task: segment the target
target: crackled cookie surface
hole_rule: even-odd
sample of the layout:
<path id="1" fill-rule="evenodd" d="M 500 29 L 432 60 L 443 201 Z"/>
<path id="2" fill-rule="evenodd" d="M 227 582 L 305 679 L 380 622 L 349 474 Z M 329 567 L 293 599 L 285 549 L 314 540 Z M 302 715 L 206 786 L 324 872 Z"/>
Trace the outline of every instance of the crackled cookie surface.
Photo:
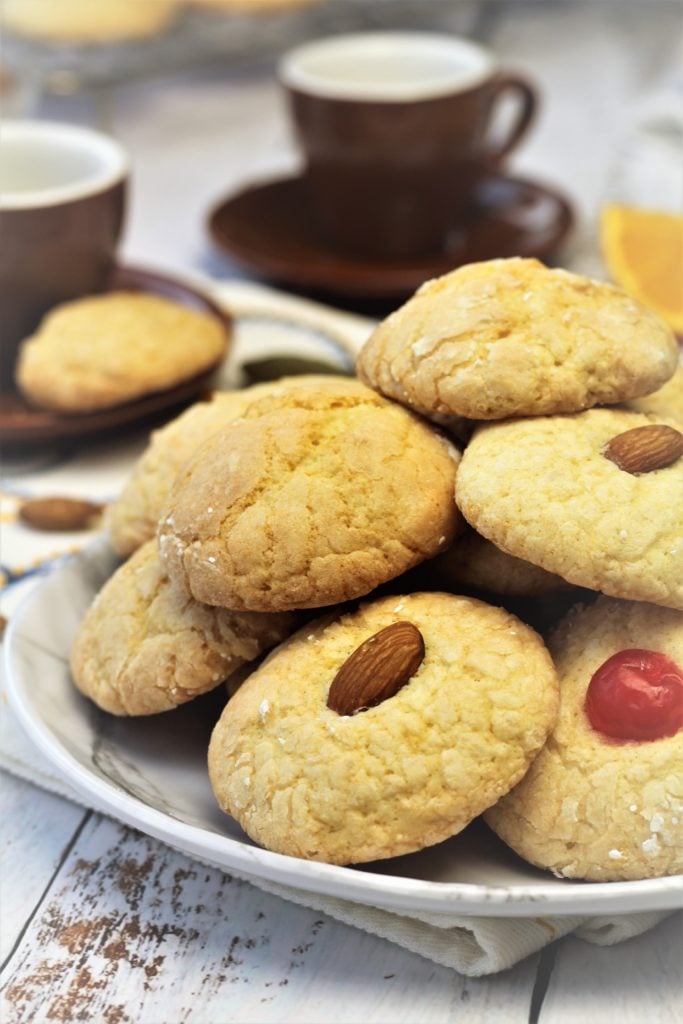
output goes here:
<path id="1" fill-rule="evenodd" d="M 550 657 L 538 636 L 509 613 L 473 599 L 435 593 L 386 598 L 338 619 L 328 616 L 310 624 L 274 651 L 231 699 L 213 733 L 209 753 L 209 770 L 214 793 L 223 809 L 234 816 L 253 839 L 272 850 L 301 857 L 341 864 L 394 856 L 432 845 L 454 834 L 511 788 L 527 769 L 555 721 L 558 700 L 556 675 Z M 337 674 L 358 647 L 392 624 L 408 622 L 421 633 L 425 655 L 416 671 L 399 690 L 380 703 L 356 714 L 340 714 L 328 706 L 329 692 Z"/>
<path id="2" fill-rule="evenodd" d="M 276 382 L 257 385 L 237 391 L 214 393 L 210 401 L 196 403 L 169 423 L 152 433 L 150 443 L 138 460 L 118 500 L 107 511 L 107 522 L 113 547 L 121 556 L 127 556 L 144 542 L 155 536 L 160 516 L 165 505 L 178 472 L 204 441 L 220 429 L 240 416 L 249 405 L 259 398 L 292 384 L 319 389 L 327 387 L 328 379 L 311 375 L 293 378 L 285 378 Z"/>
<path id="3" fill-rule="evenodd" d="M 575 607 L 550 636 L 549 645 L 560 679 L 561 704 L 558 722 L 541 753 L 517 787 L 487 812 L 486 819 L 502 839 L 526 860 L 566 877 L 599 880 L 639 879 L 683 872 L 683 614 L 678 611 L 600 597 L 592 607 Z M 599 725 L 617 735 L 607 735 L 592 725 L 586 695 L 605 679 L 607 670 L 609 685 L 599 695 Z M 650 738 L 642 738 L 644 722 Z"/>
<path id="4" fill-rule="evenodd" d="M 45 407 L 66 412 L 82 412 L 111 407 L 188 380 L 217 363 L 226 354 L 229 338 L 225 326 L 217 318 L 155 295 L 127 292 L 112 292 L 63 304 L 47 315 L 36 332 L 21 344 L 17 369 L 17 384 L 28 398 Z"/>
<path id="5" fill-rule="evenodd" d="M 242 417 L 209 439 L 180 472 L 159 528 L 160 554 L 170 574 L 184 584 L 197 600 L 227 607 L 266 611 L 319 607 L 358 597 L 433 555 L 448 544 L 462 522 L 453 499 L 459 452 L 436 431 L 400 406 L 387 401 L 356 380 L 331 380 L 325 389 L 290 387 L 251 404 Z"/>
<path id="6" fill-rule="evenodd" d="M 619 597 L 646 601 L 683 609 L 683 456 L 663 468 L 638 473 L 626 472 L 605 455 L 605 449 L 616 436 L 653 423 L 649 416 L 621 410 L 594 409 L 578 415 L 517 420 L 480 427 L 466 450 L 458 475 L 457 501 L 465 516 L 477 531 L 507 551 L 573 583 Z M 674 420 L 667 425 L 676 430 Z"/>
<path id="7" fill-rule="evenodd" d="M 272 615 L 234 612 L 200 605 L 167 578 L 160 564 L 155 541 L 150 541 L 139 549 L 107 582 L 81 623 L 71 654 L 72 675 L 78 688 L 104 710 L 117 715 L 145 715 L 167 711 L 217 687 L 235 670 L 284 638 L 294 629 L 294 617 L 288 614 Z"/>
<path id="8" fill-rule="evenodd" d="M 381 392 L 428 415 L 459 416 L 479 420 L 580 411 L 596 404 L 610 404 L 650 393 L 665 383 L 678 365 L 678 347 L 671 330 L 652 313 L 617 288 L 558 269 L 549 269 L 534 259 L 513 258 L 471 264 L 424 284 L 406 304 L 388 317 L 373 333 L 358 357 L 358 375 Z"/>

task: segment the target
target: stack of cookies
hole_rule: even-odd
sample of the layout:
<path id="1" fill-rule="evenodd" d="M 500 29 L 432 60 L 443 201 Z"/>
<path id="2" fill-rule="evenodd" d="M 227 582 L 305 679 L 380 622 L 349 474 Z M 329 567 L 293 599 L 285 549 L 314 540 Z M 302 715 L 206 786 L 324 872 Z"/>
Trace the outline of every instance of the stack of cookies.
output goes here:
<path id="1" fill-rule="evenodd" d="M 572 878 L 625 879 L 667 875 L 683 868 L 683 429 L 677 342 L 658 318 L 614 288 L 521 258 L 471 265 L 428 284 L 376 329 L 358 357 L 359 380 L 297 378 L 213 398 L 157 432 L 108 519 L 113 543 L 122 556 L 136 552 L 108 583 L 82 624 L 71 658 L 76 685 L 102 707 L 116 714 L 146 714 L 171 708 L 241 672 L 209 745 L 209 771 L 216 798 L 254 840 L 277 852 L 335 863 L 357 863 L 415 851 L 454 835 L 482 812 L 498 835 L 530 862 Z M 571 607 L 545 641 L 509 605 L 521 596 L 546 602 L 549 595 Z M 463 453 L 451 437 L 471 437 Z"/>

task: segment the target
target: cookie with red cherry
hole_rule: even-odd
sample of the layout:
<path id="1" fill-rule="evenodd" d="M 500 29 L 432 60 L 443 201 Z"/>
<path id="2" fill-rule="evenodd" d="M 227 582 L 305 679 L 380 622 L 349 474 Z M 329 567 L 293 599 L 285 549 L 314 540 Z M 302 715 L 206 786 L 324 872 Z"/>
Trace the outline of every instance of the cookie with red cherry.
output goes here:
<path id="1" fill-rule="evenodd" d="M 652 878 L 683 872 L 683 612 L 603 597 L 589 607 L 580 605 L 571 610 L 548 640 L 562 686 L 559 720 L 546 745 L 520 783 L 485 815 L 488 823 L 499 836 L 523 858 L 562 877 L 604 881 Z"/>

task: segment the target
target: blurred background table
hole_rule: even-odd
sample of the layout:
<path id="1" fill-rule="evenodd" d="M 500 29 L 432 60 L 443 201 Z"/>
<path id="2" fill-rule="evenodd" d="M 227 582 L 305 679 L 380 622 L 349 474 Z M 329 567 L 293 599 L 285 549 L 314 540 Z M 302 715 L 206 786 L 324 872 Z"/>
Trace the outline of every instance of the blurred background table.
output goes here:
<path id="1" fill-rule="evenodd" d="M 683 916 L 675 915 L 654 931 L 618 947 L 598 949 L 568 937 L 502 975 L 479 980 L 465 978 L 381 940 L 271 897 L 218 871 L 203 868 L 159 843 L 9 776 L 1 776 L 0 805 L 6 840 L 1 875 L 4 1021 L 103 1021 L 107 1024 L 213 1024 L 218 1021 L 385 1022 L 505 1021 L 588 1022 L 614 1017 L 626 1024 L 673 1024 L 679 1013 Z M 114 133 L 129 148 L 133 163 L 132 192 L 123 260 L 170 271 L 198 270 L 215 277 L 249 276 L 211 248 L 203 225 L 209 208 L 244 184 L 291 171 L 299 165 L 282 98 L 272 75 L 277 39 L 261 52 L 212 56 L 206 67 L 174 70 L 164 63 L 131 81 L 101 82 L 74 89 L 73 79 L 52 80 L 66 95 L 26 88 L 11 113 L 89 123 Z M 577 207 L 577 228 L 560 257 L 564 266 L 601 273 L 595 228 L 597 211 L 608 187 L 611 161 L 636 103 L 670 73 L 681 53 L 681 10 L 676 0 L 619 0 L 456 3 L 426 0 L 416 4 L 424 27 L 439 26 L 474 37 L 493 47 L 504 65 L 527 72 L 541 86 L 543 105 L 534 131 L 515 157 L 512 169 L 565 191 Z M 392 23 L 386 3 L 382 23 Z"/>

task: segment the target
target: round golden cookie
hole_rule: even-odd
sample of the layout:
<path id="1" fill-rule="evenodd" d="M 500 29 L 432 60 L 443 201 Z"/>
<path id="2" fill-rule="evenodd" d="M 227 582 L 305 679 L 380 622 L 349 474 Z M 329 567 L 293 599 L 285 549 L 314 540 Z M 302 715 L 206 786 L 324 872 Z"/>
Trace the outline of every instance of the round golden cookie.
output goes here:
<path id="1" fill-rule="evenodd" d="M 69 43 L 92 44 L 116 42 L 129 39 L 153 36 L 166 28 L 177 12 L 178 4 L 168 0 L 3 0 L 1 14 L 3 26 L 14 33 L 47 43 Z"/>
<path id="2" fill-rule="evenodd" d="M 77 688 L 104 710 L 116 715 L 148 715 L 170 710 L 220 685 L 235 670 L 285 638 L 294 627 L 294 617 L 288 614 L 272 615 L 234 612 L 200 605 L 166 577 L 160 564 L 155 541 L 147 542 L 109 579 L 82 620 L 71 653 L 71 670 Z"/>
<path id="3" fill-rule="evenodd" d="M 289 387 L 251 404 L 242 417 L 206 441 L 180 473 L 159 527 L 160 554 L 170 574 L 181 580 L 197 600 L 226 607 L 264 611 L 319 607 L 359 597 L 447 547 L 462 522 L 453 498 L 459 452 L 428 424 L 354 380 L 331 379 L 326 388 Z"/>
<path id="4" fill-rule="evenodd" d="M 536 597 L 572 589 L 571 585 L 557 575 L 547 572 L 538 566 L 508 554 L 469 528 L 456 539 L 449 549 L 431 560 L 429 567 L 435 576 L 444 586 L 472 588 L 501 596 Z"/>
<path id="5" fill-rule="evenodd" d="M 194 404 L 166 425 L 152 432 L 149 444 L 138 460 L 118 499 L 107 509 L 106 522 L 113 548 L 119 555 L 126 557 L 155 535 L 162 509 L 167 501 L 174 481 L 180 469 L 202 442 L 222 427 L 239 416 L 249 401 L 245 391 L 215 392 L 209 401 Z"/>
<path id="6" fill-rule="evenodd" d="M 107 520 L 112 546 L 119 555 L 126 557 L 146 541 L 155 536 L 159 520 L 178 472 L 204 441 L 224 426 L 238 418 L 253 401 L 290 384 L 320 388 L 326 387 L 329 378 L 312 375 L 282 379 L 276 382 L 256 385 L 238 391 L 214 393 L 210 401 L 196 403 L 170 422 L 151 434 L 150 444 L 137 461 L 131 475 L 118 499 L 107 510 Z"/>
<path id="7" fill-rule="evenodd" d="M 563 577 L 569 582 L 621 598 L 646 601 L 683 609 L 683 457 L 665 468 L 634 474 L 618 467 L 603 451 L 612 439 L 631 429 L 652 424 L 651 417 L 623 410 L 593 409 L 577 415 L 514 420 L 479 428 L 465 452 L 458 474 L 457 501 L 464 515 L 475 529 L 505 551 Z"/>
<path id="8" fill-rule="evenodd" d="M 615 287 L 557 269 L 548 269 L 535 259 L 512 258 L 467 265 L 423 285 L 409 301 L 380 324 L 361 351 L 357 365 L 359 377 L 384 394 L 429 415 L 459 416 L 479 420 L 580 411 L 597 404 L 610 404 L 647 394 L 662 385 L 675 372 L 679 348 L 671 330 L 650 311 Z"/>
<path id="9" fill-rule="evenodd" d="M 26 397 L 37 404 L 60 411 L 78 413 L 116 406 L 146 394 L 170 388 L 201 373 L 219 362 L 228 350 L 229 338 L 225 326 L 217 318 L 155 295 L 129 292 L 112 292 L 62 304 L 47 315 L 35 334 L 21 344 L 17 369 L 17 383 Z"/>
<path id="10" fill-rule="evenodd" d="M 683 692 L 683 613 L 600 597 L 592 607 L 575 606 L 548 641 L 560 678 L 561 705 L 558 722 L 545 747 L 517 787 L 486 813 L 486 820 L 496 833 L 522 857 L 561 876 L 602 881 L 639 879 L 683 872 L 683 730 L 664 738 L 644 740 L 616 739 L 594 729 L 585 711 L 586 693 L 592 677 L 608 659 L 624 651 L 643 650 L 661 653 L 679 667 Z"/>
<path id="11" fill-rule="evenodd" d="M 314 860 L 345 864 L 397 856 L 435 844 L 457 833 L 519 780 L 543 744 L 555 720 L 558 702 L 557 682 L 553 664 L 539 636 L 509 613 L 471 598 L 433 593 L 381 599 L 339 619 L 327 615 L 304 628 L 273 652 L 232 697 L 213 732 L 209 750 L 209 775 L 219 805 L 235 818 L 252 839 L 274 851 Z M 425 658 L 403 687 L 380 703 L 354 714 L 341 714 L 327 706 L 328 692 L 339 670 L 358 647 L 392 624 L 408 622 L 418 629 L 424 641 Z"/>
<path id="12" fill-rule="evenodd" d="M 651 394 L 628 403 L 628 408 L 651 416 L 676 420 L 679 424 L 683 424 L 683 364 L 680 364 L 673 376 L 663 387 Z"/>

